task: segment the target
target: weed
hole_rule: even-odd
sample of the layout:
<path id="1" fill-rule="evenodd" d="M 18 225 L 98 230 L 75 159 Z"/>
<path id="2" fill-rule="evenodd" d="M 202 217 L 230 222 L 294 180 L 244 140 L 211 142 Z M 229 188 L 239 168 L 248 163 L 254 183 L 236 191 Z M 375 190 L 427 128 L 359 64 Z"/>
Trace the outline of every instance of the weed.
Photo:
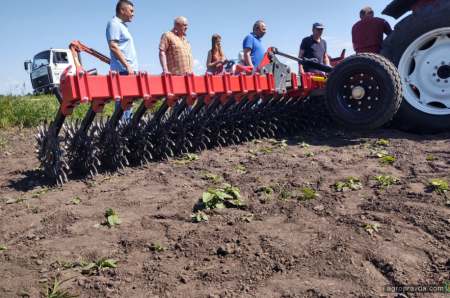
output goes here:
<path id="1" fill-rule="evenodd" d="M 2 138 L 4 137 L 0 138 L 0 148 L 4 148 L 8 147 L 7 144 L 8 140 L 12 138 L 13 137 L 6 138 Z"/>
<path id="2" fill-rule="evenodd" d="M 293 153 L 295 154 L 292 154 L 292 157 L 297 158 L 298 157 L 297 154 Z"/>
<path id="3" fill-rule="evenodd" d="M 247 214 L 246 216 L 242 217 L 243 222 L 244 221 L 251 222 L 253 219 L 254 215 L 252 214 Z"/>
<path id="4" fill-rule="evenodd" d="M 107 224 L 111 229 L 115 227 L 115 225 L 119 225 L 122 223 L 122 219 L 121 219 L 118 217 L 119 213 L 115 211 L 111 208 L 110 208 L 105 212 L 105 216 L 107 219 Z"/>
<path id="5" fill-rule="evenodd" d="M 22 202 L 27 199 L 20 197 L 17 199 L 11 199 L 6 202 L 6 204 L 20 203 L 24 203 Z"/>
<path id="6" fill-rule="evenodd" d="M 431 161 L 437 160 L 436 159 L 436 158 L 430 155 L 431 156 L 428 156 L 426 160 Z"/>
<path id="7" fill-rule="evenodd" d="M 42 170 L 45 168 L 41 166 L 43 165 L 39 164 L 33 169 L 33 171 L 37 171 Z"/>
<path id="8" fill-rule="evenodd" d="M 320 195 L 316 193 L 313 193 L 309 188 L 301 190 L 299 191 L 303 193 L 303 194 L 297 197 L 298 199 L 299 200 L 304 201 L 313 199 L 317 197 L 320 197 Z"/>
<path id="9" fill-rule="evenodd" d="M 287 140 L 284 139 L 279 141 L 275 144 L 282 149 L 287 147 L 288 146 L 287 144 Z"/>
<path id="10" fill-rule="evenodd" d="M 375 224 L 373 225 L 368 223 L 364 223 L 363 222 L 362 227 L 364 227 L 367 232 L 372 235 L 373 232 L 378 232 L 378 228 L 381 226 L 379 224 Z"/>
<path id="11" fill-rule="evenodd" d="M 0 250 L 6 250 L 6 246 L 2 244 L 0 244 Z"/>
<path id="12" fill-rule="evenodd" d="M 46 187 L 38 191 L 33 193 L 32 196 L 34 198 L 36 198 L 47 193 L 49 190 L 50 192 L 50 189 Z"/>
<path id="13" fill-rule="evenodd" d="M 382 160 L 379 165 L 381 167 L 391 164 L 395 162 L 395 158 L 394 158 L 390 156 L 384 156 L 386 157 L 382 157 Z"/>
<path id="14" fill-rule="evenodd" d="M 383 188 L 385 185 L 387 190 L 391 184 L 397 184 L 399 181 L 399 179 L 391 176 L 391 175 L 385 173 L 379 176 L 373 176 L 373 178 L 379 182 L 379 184 L 378 186 L 380 190 L 383 190 Z"/>
<path id="15" fill-rule="evenodd" d="M 240 173 L 246 173 L 245 168 L 244 166 L 237 166 L 234 170 L 235 172 L 239 174 Z"/>
<path id="16" fill-rule="evenodd" d="M 73 268 L 73 265 L 77 263 L 78 262 L 72 263 L 72 261 L 66 262 L 68 261 L 60 261 L 57 257 L 56 260 L 54 262 L 50 263 L 50 265 L 54 263 L 56 263 L 60 266 L 61 266 L 62 271 L 63 270 L 67 270 Z"/>
<path id="17" fill-rule="evenodd" d="M 185 153 L 184 152 L 183 157 L 186 161 L 191 162 L 199 159 L 199 156 L 197 154 L 189 153 Z"/>
<path id="18" fill-rule="evenodd" d="M 272 138 L 270 139 L 268 139 L 267 142 L 270 143 L 276 144 L 277 142 L 277 140 Z"/>
<path id="19" fill-rule="evenodd" d="M 350 176 L 348 181 L 346 182 L 337 182 L 331 185 L 332 188 L 339 192 L 343 192 L 351 190 L 355 190 L 362 189 L 362 186 L 359 178 L 352 177 Z"/>
<path id="20" fill-rule="evenodd" d="M 150 247 L 156 252 L 162 252 L 167 249 L 165 248 L 167 247 L 163 247 L 157 244 L 153 243 L 151 243 Z"/>
<path id="21" fill-rule="evenodd" d="M 44 209 L 40 208 L 42 207 L 36 206 L 32 206 L 29 204 L 27 204 L 27 212 L 33 213 L 36 214 L 42 212 L 44 212 Z"/>
<path id="22" fill-rule="evenodd" d="M 9 155 L 8 156 L 13 154 L 14 152 L 12 150 L 8 150 L 4 152 L 5 155 Z"/>
<path id="23" fill-rule="evenodd" d="M 312 157 L 315 155 L 311 152 L 307 152 L 303 154 L 305 155 L 303 156 L 308 157 Z"/>
<path id="24" fill-rule="evenodd" d="M 43 287 L 47 289 L 45 293 L 39 293 L 43 296 L 47 298 L 67 298 L 78 297 L 79 295 L 72 296 L 68 296 L 69 294 L 70 289 L 68 289 L 61 291 L 57 290 L 58 287 L 64 282 L 68 280 L 77 276 L 79 275 L 70 275 L 58 281 L 56 276 L 55 281 L 53 286 L 45 286 Z"/>
<path id="25" fill-rule="evenodd" d="M 83 201 L 81 198 L 77 197 L 75 198 L 73 198 L 69 199 L 67 203 L 65 204 L 67 205 L 72 204 L 77 205 Z"/>
<path id="26" fill-rule="evenodd" d="M 256 156 L 252 155 L 250 155 L 246 157 L 248 158 L 246 159 L 252 159 Z"/>
<path id="27" fill-rule="evenodd" d="M 255 139 L 252 141 L 255 145 L 256 144 L 262 143 L 263 142 L 257 139 Z"/>
<path id="28" fill-rule="evenodd" d="M 205 178 L 214 180 L 215 181 L 212 183 L 217 184 L 220 182 L 220 175 L 215 175 L 208 173 L 204 173 L 204 176 Z"/>
<path id="29" fill-rule="evenodd" d="M 389 142 L 387 140 L 381 139 L 377 141 L 376 144 L 379 145 L 386 146 L 390 146 Z"/>
<path id="30" fill-rule="evenodd" d="M 430 186 L 436 190 L 439 194 L 443 194 L 448 190 L 450 190 L 446 183 L 446 181 L 450 181 L 448 180 L 442 180 L 434 179 L 429 182 Z"/>
<path id="31" fill-rule="evenodd" d="M 196 214 L 191 214 L 191 217 L 196 218 L 197 222 L 201 222 L 203 220 L 208 221 L 208 216 L 203 212 L 199 210 Z"/>
<path id="32" fill-rule="evenodd" d="M 248 153 L 254 153 L 255 150 L 253 149 L 248 149 L 248 151 L 247 149 Z"/>
<path id="33" fill-rule="evenodd" d="M 330 151 L 328 150 L 330 149 L 325 149 L 323 147 L 320 151 L 325 153 Z"/>
<path id="34" fill-rule="evenodd" d="M 259 181 L 260 179 L 260 177 L 258 176 L 256 176 L 254 177 L 253 178 L 254 181 Z"/>
<path id="35" fill-rule="evenodd" d="M 117 180 L 118 176 L 116 172 L 115 174 L 111 175 L 107 175 L 104 179 L 105 180 L 111 180 L 109 181 L 113 180 Z"/>
<path id="36" fill-rule="evenodd" d="M 265 147 L 267 148 L 263 148 L 260 150 L 264 153 L 262 154 L 266 154 L 268 152 L 272 152 L 275 150 L 272 148 Z"/>
<path id="37" fill-rule="evenodd" d="M 310 145 L 303 141 L 302 143 L 297 143 L 301 146 L 299 147 L 306 148 L 310 147 Z"/>
<path id="38" fill-rule="evenodd" d="M 380 158 L 385 157 L 388 153 L 387 151 L 380 148 L 371 148 L 372 156 L 374 156 Z"/>
<path id="39" fill-rule="evenodd" d="M 231 163 L 235 161 L 233 160 L 231 154 L 228 159 L 227 158 L 226 162 L 230 162 Z"/>
<path id="40" fill-rule="evenodd" d="M 116 262 L 117 264 L 117 260 L 113 259 L 109 259 L 107 260 L 103 257 L 101 260 L 95 263 L 90 263 L 81 261 L 77 262 L 82 265 L 84 265 L 83 270 L 84 272 L 90 274 L 88 275 L 93 275 L 99 273 L 97 272 L 103 271 L 109 268 L 115 268 L 117 267 Z"/>
<path id="41" fill-rule="evenodd" d="M 184 165 L 187 163 L 184 161 L 175 161 L 173 165 L 175 166 L 178 165 Z"/>
<path id="42" fill-rule="evenodd" d="M 282 184 L 282 182 L 276 182 L 272 181 L 271 183 L 272 183 L 276 184 L 279 190 L 278 197 L 280 199 L 284 201 L 286 201 L 291 195 L 291 193 L 284 190 L 284 187 L 288 184 L 286 183 Z"/>

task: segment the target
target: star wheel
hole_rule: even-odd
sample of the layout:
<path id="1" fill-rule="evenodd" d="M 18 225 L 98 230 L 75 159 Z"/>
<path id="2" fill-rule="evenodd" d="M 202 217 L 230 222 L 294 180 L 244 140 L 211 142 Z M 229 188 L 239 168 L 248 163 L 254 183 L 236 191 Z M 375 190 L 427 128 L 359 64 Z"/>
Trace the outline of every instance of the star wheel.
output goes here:
<path id="1" fill-rule="evenodd" d="M 68 182 L 67 176 L 64 169 L 68 170 L 70 168 L 62 158 L 67 154 L 61 148 L 60 141 L 57 137 L 57 131 L 55 127 L 53 127 L 53 122 L 48 125 L 46 121 L 37 127 L 37 134 L 35 134 L 38 149 L 36 150 L 37 156 L 39 160 L 45 171 L 51 179 L 55 180 L 57 184 L 63 186 L 64 182 Z"/>
<path id="2" fill-rule="evenodd" d="M 126 124 L 122 125 L 119 132 L 122 138 L 124 145 L 129 151 L 125 150 L 125 156 L 128 161 L 132 164 L 137 164 L 144 165 L 144 163 L 148 166 L 148 162 L 153 159 L 153 157 L 149 150 L 154 146 L 148 141 L 148 135 L 145 131 L 141 126 L 141 124 L 132 123 L 131 121 L 127 120 Z"/>
<path id="3" fill-rule="evenodd" d="M 129 151 L 124 144 L 124 138 L 120 135 L 119 131 L 123 129 L 123 125 L 120 120 L 117 129 L 110 123 L 109 118 L 104 122 L 102 116 L 101 119 L 94 124 L 91 129 L 90 134 L 93 140 L 94 146 L 98 148 L 98 156 L 103 166 L 109 169 L 120 170 L 120 167 L 125 174 L 125 170 L 124 165 L 130 165 L 124 153 Z"/>
<path id="4" fill-rule="evenodd" d="M 94 154 L 99 150 L 93 144 L 92 140 L 86 132 L 80 129 L 78 119 L 74 122 L 69 120 L 63 127 L 65 134 L 65 149 L 67 152 L 68 162 L 71 170 L 77 173 L 83 174 L 90 173 L 94 180 L 94 176 L 98 176 L 98 172 L 96 166 L 100 166 L 100 162 Z"/>
<path id="5" fill-rule="evenodd" d="M 165 115 L 161 117 L 160 121 L 157 121 L 149 114 L 148 118 L 145 121 L 144 127 L 147 134 L 148 140 L 152 146 L 151 153 L 154 159 L 166 161 L 167 162 L 169 158 L 174 156 L 172 148 L 176 145 L 173 141 L 168 138 L 168 132 L 166 124 L 167 116 Z"/>

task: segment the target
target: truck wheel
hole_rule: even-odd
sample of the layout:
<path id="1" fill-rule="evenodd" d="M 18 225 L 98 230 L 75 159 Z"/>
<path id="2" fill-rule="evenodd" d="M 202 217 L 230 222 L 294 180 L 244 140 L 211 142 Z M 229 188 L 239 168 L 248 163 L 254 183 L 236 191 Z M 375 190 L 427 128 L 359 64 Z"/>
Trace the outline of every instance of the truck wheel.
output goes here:
<path id="1" fill-rule="evenodd" d="M 395 67 L 390 61 L 383 57 L 375 54 L 368 53 L 364 53 L 350 56 L 338 64 L 331 72 L 325 87 L 325 103 L 331 115 L 338 123 L 347 128 L 353 130 L 371 130 L 379 127 L 386 123 L 394 116 L 400 105 L 402 98 L 402 88 L 400 78 Z"/>
<path id="2" fill-rule="evenodd" d="M 55 95 L 58 100 L 61 105 L 63 100 L 62 96 L 61 89 L 59 85 L 55 85 L 52 90 L 53 94 Z"/>
<path id="3" fill-rule="evenodd" d="M 393 33 L 389 35 L 383 43 L 383 49 L 381 54 L 393 62 L 398 68 L 402 80 L 404 99 L 395 117 L 394 121 L 400 129 L 420 133 L 437 133 L 450 130 L 450 58 L 449 54 L 450 48 L 450 1 L 440 0 L 419 8 L 396 25 Z"/>

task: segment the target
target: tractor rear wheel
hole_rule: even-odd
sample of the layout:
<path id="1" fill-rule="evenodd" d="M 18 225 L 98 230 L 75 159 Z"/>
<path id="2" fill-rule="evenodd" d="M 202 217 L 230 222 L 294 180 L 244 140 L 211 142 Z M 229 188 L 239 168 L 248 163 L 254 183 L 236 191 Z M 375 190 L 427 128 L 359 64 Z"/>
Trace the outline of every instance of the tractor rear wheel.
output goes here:
<path id="1" fill-rule="evenodd" d="M 390 61 L 383 57 L 375 54 L 368 53 L 364 53 L 350 56 L 338 64 L 331 72 L 325 87 L 325 103 L 331 115 L 337 123 L 351 130 L 370 130 L 375 129 L 385 124 L 392 118 L 399 108 L 402 98 L 402 89 L 400 77 L 395 67 Z"/>
<path id="2" fill-rule="evenodd" d="M 420 133 L 437 133 L 450 130 L 450 58 L 449 54 L 450 48 L 450 0 L 439 0 L 438 1 L 425 5 L 417 9 L 410 15 L 397 24 L 393 33 L 389 35 L 383 43 L 383 49 L 380 54 L 392 61 L 398 68 L 402 81 L 404 91 L 403 95 L 404 99 L 394 120 L 400 129 Z"/>

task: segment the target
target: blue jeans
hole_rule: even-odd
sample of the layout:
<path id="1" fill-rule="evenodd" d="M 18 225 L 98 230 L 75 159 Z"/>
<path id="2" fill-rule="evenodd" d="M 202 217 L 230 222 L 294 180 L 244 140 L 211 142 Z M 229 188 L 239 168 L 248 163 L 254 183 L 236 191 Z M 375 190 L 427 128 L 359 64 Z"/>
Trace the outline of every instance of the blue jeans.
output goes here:
<path id="1" fill-rule="evenodd" d="M 131 118 L 131 114 L 132 110 L 131 109 L 128 111 L 124 111 L 124 114 L 122 118 L 122 120 L 124 123 L 126 119 L 130 119 Z M 119 101 L 115 102 L 115 108 L 118 109 L 116 108 L 120 107 L 121 102 L 117 102 Z M 118 73 L 121 75 L 127 75 L 129 74 L 125 71 L 122 71 Z M 136 70 L 135 73 L 136 77 L 138 74 L 138 73 Z M 134 103 L 133 104 L 134 106 Z"/>

